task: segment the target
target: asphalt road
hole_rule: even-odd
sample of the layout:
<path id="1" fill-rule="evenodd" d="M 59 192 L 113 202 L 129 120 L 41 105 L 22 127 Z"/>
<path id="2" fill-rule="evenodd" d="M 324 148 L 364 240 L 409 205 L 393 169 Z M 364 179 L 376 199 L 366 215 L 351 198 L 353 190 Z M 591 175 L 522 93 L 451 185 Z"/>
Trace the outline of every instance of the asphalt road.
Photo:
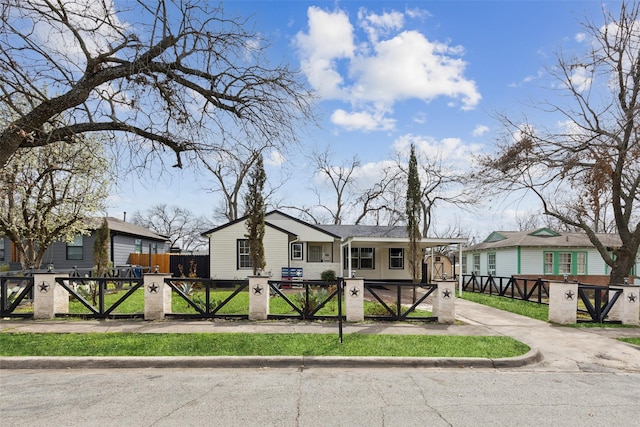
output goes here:
<path id="1" fill-rule="evenodd" d="M 372 369 L 366 368 L 344 369 L 135 369 L 0 370 L 0 418 L 2 426 L 262 426 L 431 426 L 637 426 L 640 400 L 640 373 L 612 372 L 539 371 L 525 368 L 504 371 L 493 369 Z"/>

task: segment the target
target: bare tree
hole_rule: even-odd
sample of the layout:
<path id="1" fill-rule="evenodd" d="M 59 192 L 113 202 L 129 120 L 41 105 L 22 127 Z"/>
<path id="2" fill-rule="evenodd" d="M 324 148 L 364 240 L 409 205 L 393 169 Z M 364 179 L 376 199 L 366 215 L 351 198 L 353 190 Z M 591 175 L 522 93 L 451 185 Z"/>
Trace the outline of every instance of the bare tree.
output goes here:
<path id="1" fill-rule="evenodd" d="M 562 122 L 563 126 L 553 129 L 546 129 L 523 120 L 502 116 L 505 133 L 495 154 L 481 158 L 482 168 L 477 175 L 490 189 L 504 191 L 527 190 L 539 199 L 546 214 L 571 227 L 575 227 L 585 232 L 604 260 L 611 268 L 610 283 L 621 283 L 632 271 L 640 243 L 640 218 L 637 207 L 640 196 L 640 116 L 638 112 L 640 103 L 640 3 L 622 2 L 619 17 L 607 11 L 603 12 L 604 25 L 587 19 L 582 25 L 591 42 L 584 54 L 568 58 L 559 53 L 557 67 L 550 70 L 560 83 L 567 100 L 566 104 L 542 104 L 543 110 L 550 114 L 556 123 Z M 612 218 L 621 243 L 618 247 L 612 247 L 599 232 L 611 230 L 609 218 Z"/>
<path id="2" fill-rule="evenodd" d="M 404 202 L 404 198 L 400 201 L 395 193 L 398 189 L 399 173 L 392 161 L 374 165 L 375 170 L 372 175 L 368 169 L 371 165 L 362 165 L 357 155 L 338 163 L 334 158 L 335 154 L 328 147 L 323 150 L 315 150 L 308 156 L 315 173 L 316 179 L 310 189 L 316 196 L 317 200 L 315 204 L 310 206 L 303 205 L 281 206 L 285 208 L 298 211 L 302 217 L 317 224 L 341 224 L 345 221 L 354 224 L 374 223 L 391 225 L 397 223 L 404 215 L 404 208 L 399 208 Z M 403 183 L 400 188 L 404 190 Z"/>
<path id="3" fill-rule="evenodd" d="M 143 227 L 153 230 L 162 235 L 167 236 L 170 240 L 172 247 L 179 247 L 184 250 L 189 251 L 194 251 L 206 247 L 207 241 L 200 234 L 212 227 L 212 223 L 204 217 L 196 215 L 189 210 L 178 206 L 169 206 L 166 204 L 159 204 L 151 207 L 144 212 L 136 211 L 133 216 L 132 222 Z"/>
<path id="4" fill-rule="evenodd" d="M 239 18 L 227 18 L 221 8 L 201 1 L 173 0 L 116 2 L 112 0 L 99 1 L 5 0 L 0 5 L 0 109 L 10 111 L 14 119 L 0 128 L 0 166 L 4 165 L 19 148 L 32 148 L 58 142 L 73 143 L 75 135 L 91 132 L 111 132 L 115 141 L 127 141 L 131 148 L 130 152 L 143 162 L 166 151 L 175 153 L 175 166 L 181 166 L 188 153 L 224 149 L 225 135 L 242 135 L 247 139 L 257 139 L 281 146 L 296 140 L 297 126 L 312 119 L 309 92 L 305 90 L 299 75 L 285 65 L 269 66 L 264 54 L 268 46 L 259 36 L 246 30 L 247 22 Z"/>
<path id="5" fill-rule="evenodd" d="M 452 162 L 447 160 L 440 151 L 436 150 L 429 153 L 417 150 L 416 155 L 420 171 L 421 192 L 422 236 L 433 234 L 432 227 L 435 213 L 437 208 L 454 206 L 463 209 L 478 205 L 478 193 L 468 184 L 469 178 L 468 173 L 458 169 Z M 397 152 L 396 157 L 397 168 L 407 177 L 408 171 L 404 153 Z"/>

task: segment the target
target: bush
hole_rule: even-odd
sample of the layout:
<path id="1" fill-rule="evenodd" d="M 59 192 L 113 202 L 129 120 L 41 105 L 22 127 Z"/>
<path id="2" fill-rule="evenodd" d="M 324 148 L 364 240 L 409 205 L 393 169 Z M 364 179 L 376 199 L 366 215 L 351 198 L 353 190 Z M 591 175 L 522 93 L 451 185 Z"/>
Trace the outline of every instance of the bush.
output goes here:
<path id="1" fill-rule="evenodd" d="M 326 270 L 321 273 L 321 280 L 327 282 L 335 282 L 336 280 L 336 273 L 334 270 L 328 269 L 330 270 Z"/>

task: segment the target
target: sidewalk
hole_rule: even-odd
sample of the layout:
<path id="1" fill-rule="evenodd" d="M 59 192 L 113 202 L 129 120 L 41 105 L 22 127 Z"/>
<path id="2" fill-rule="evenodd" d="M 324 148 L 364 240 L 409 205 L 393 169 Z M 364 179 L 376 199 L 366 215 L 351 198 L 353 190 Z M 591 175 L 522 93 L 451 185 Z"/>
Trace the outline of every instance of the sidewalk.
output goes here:
<path id="1" fill-rule="evenodd" d="M 8 357 L 0 357 L 0 369 L 29 368 L 184 367 L 321 367 L 444 367 L 513 368 L 546 371 L 640 372 L 640 349 L 615 340 L 616 336 L 640 336 L 640 328 L 567 328 L 528 318 L 464 300 L 456 299 L 456 316 L 465 325 L 373 323 L 343 324 L 343 334 L 360 333 L 434 335 L 506 335 L 527 344 L 532 350 L 524 356 L 500 359 L 474 358 L 305 357 Z M 0 320 L 0 332 L 60 332 L 75 333 L 98 332 L 179 333 L 213 332 L 220 333 L 242 332 L 247 333 L 319 333 L 338 334 L 338 322 L 228 321 L 161 321 L 121 320 L 85 321 L 54 320 L 46 321 L 22 320 Z"/>

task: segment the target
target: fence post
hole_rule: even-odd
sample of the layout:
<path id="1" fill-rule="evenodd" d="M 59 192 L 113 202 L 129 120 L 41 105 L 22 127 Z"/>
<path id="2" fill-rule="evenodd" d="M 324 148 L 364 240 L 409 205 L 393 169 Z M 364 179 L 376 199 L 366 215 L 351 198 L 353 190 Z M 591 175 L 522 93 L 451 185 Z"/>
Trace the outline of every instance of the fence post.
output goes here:
<path id="1" fill-rule="evenodd" d="M 164 283 L 165 278 L 170 278 L 171 276 L 167 274 L 149 273 L 143 275 L 144 297 L 144 320 L 164 320 L 166 314 L 171 312 L 171 288 Z"/>
<path id="2" fill-rule="evenodd" d="M 549 282 L 549 321 L 559 324 L 573 324 L 577 322 L 577 309 L 579 296 L 578 293 L 578 283 L 553 282 Z"/>
<path id="3" fill-rule="evenodd" d="M 270 289 L 268 281 L 268 276 L 249 276 L 249 320 L 264 320 L 268 319 L 269 309 Z"/>
<path id="4" fill-rule="evenodd" d="M 640 294 L 640 286 L 636 285 L 626 285 L 614 286 L 612 285 L 608 295 L 611 300 L 617 289 L 621 289 L 622 293 L 609 312 L 608 317 L 610 320 L 619 321 L 623 324 L 632 325 L 639 325 L 640 303 L 639 304 Z"/>
<path id="5" fill-rule="evenodd" d="M 68 277 L 68 274 L 49 274 L 34 274 L 33 278 L 34 282 L 33 293 L 33 297 L 34 319 L 54 319 L 56 313 L 69 313 L 69 295 L 68 291 L 56 283 L 56 277 Z"/>
<path id="6" fill-rule="evenodd" d="M 436 290 L 437 294 L 434 300 L 434 308 L 437 304 L 437 315 L 439 323 L 453 324 L 455 320 L 455 282 L 449 281 L 436 282 L 437 286 Z"/>
<path id="7" fill-rule="evenodd" d="M 346 320 L 349 322 L 358 322 L 364 320 L 364 278 L 344 278 L 344 297 L 346 313 Z"/>

